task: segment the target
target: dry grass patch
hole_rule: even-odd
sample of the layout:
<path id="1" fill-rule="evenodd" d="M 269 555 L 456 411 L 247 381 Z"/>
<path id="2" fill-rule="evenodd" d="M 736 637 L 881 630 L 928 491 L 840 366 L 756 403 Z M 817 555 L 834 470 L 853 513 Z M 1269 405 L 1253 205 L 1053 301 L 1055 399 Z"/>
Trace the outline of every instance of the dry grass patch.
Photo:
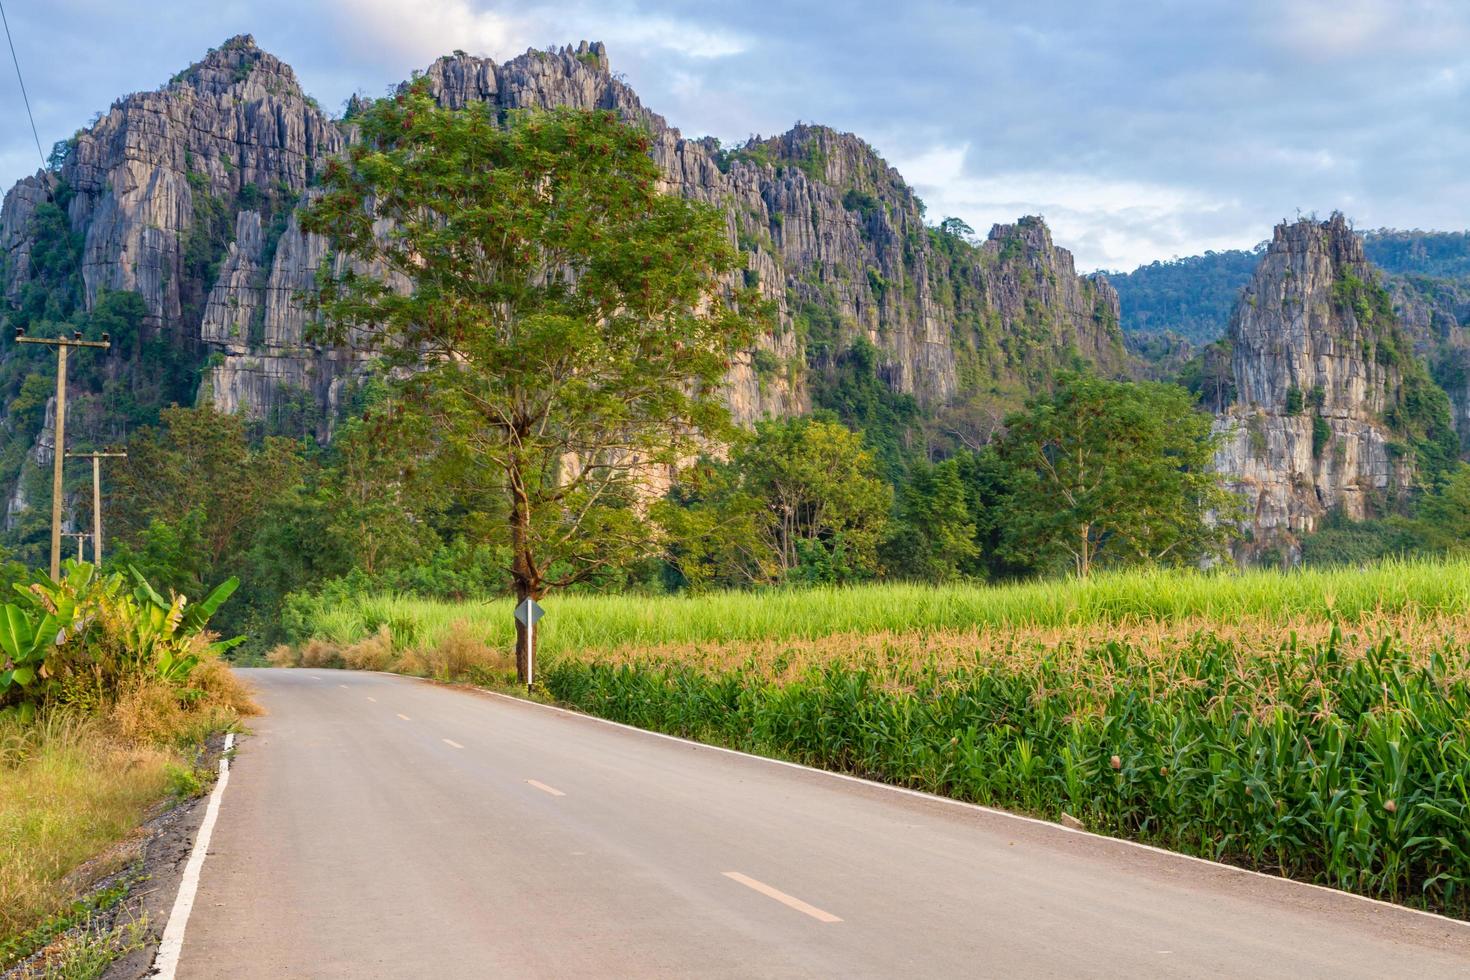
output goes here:
<path id="1" fill-rule="evenodd" d="M 171 790 L 195 787 L 192 750 L 210 734 L 229 727 L 239 718 L 259 711 L 246 688 L 222 661 L 204 660 L 192 673 L 186 699 L 163 682 L 138 680 L 127 685 L 110 704 L 91 714 L 67 707 L 53 707 L 28 727 L 13 719 L 0 721 L 0 937 L 17 935 L 70 902 L 96 875 L 79 873 L 77 869 L 134 830 Z M 93 867 L 98 875 L 111 869 Z"/>
<path id="2" fill-rule="evenodd" d="M 417 674 L 443 681 L 458 681 L 465 680 L 483 683 L 497 682 L 515 669 L 513 652 L 486 643 L 479 632 L 464 621 L 455 621 L 436 643 L 412 648 L 405 652 L 397 668 L 401 672 Z M 386 636 L 386 626 L 378 635 Z"/>

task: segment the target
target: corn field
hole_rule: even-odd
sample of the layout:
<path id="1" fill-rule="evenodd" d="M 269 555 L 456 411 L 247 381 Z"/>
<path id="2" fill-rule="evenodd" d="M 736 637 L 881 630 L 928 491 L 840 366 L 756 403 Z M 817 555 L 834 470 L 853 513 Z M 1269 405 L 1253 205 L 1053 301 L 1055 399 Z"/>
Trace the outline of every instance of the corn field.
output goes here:
<path id="1" fill-rule="evenodd" d="M 934 666 L 810 666 L 793 679 L 775 680 L 759 669 L 705 670 L 669 659 L 619 663 L 597 658 L 557 657 L 542 676 L 548 691 L 562 702 L 617 721 L 1055 819 L 1065 812 L 1102 833 L 1466 917 L 1470 903 L 1470 647 L 1449 643 L 1426 657 L 1413 655 L 1391 638 L 1351 651 L 1336 630 L 1316 645 L 1288 640 L 1276 650 L 1256 654 L 1217 638 L 1199 635 L 1163 657 L 1123 641 L 1033 656 L 1018 664 L 939 669 Z"/>

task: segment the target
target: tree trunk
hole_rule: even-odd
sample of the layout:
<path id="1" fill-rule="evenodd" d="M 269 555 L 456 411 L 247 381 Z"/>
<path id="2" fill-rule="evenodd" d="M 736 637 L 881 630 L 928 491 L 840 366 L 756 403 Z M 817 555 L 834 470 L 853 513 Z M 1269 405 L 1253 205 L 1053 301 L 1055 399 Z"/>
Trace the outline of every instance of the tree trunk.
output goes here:
<path id="1" fill-rule="evenodd" d="M 537 581 L 531 546 L 529 502 L 521 488 L 520 474 L 518 470 L 512 472 L 511 487 L 512 574 L 516 606 L 528 598 L 539 598 L 541 582 Z M 533 632 L 517 619 L 515 649 L 517 684 L 526 685 L 532 681 L 531 669 L 534 652 L 531 648 Z"/>

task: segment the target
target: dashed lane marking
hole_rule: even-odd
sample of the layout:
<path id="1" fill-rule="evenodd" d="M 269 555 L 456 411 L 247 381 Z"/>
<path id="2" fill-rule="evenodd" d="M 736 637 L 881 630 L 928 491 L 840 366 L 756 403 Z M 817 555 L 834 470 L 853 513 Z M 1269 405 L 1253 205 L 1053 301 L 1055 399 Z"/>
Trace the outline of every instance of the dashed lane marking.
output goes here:
<path id="1" fill-rule="evenodd" d="M 457 749 L 464 749 L 464 746 L 452 739 L 444 738 L 441 740 L 446 744 Z"/>
<path id="2" fill-rule="evenodd" d="M 552 796 L 561 797 L 567 794 L 557 789 L 539 781 L 532 779 L 526 779 L 527 784 Z"/>
<path id="3" fill-rule="evenodd" d="M 755 891 L 816 919 L 824 923 L 835 923 L 844 921 L 838 917 L 755 879 L 749 877 L 739 872 L 727 871 L 723 875 Z"/>

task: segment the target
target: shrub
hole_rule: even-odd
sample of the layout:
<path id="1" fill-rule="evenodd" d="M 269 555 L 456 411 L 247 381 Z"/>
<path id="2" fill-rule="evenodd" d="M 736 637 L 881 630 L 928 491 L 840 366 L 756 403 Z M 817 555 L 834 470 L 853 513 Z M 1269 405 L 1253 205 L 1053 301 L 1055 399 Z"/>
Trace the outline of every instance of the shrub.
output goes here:
<path id="1" fill-rule="evenodd" d="M 0 605 L 0 653 L 5 659 L 5 669 L 0 671 L 0 713 L 13 712 L 24 718 L 33 717 L 38 707 L 50 703 L 71 704 L 95 711 L 141 678 L 154 678 L 180 689 L 203 657 L 218 655 L 242 639 L 219 642 L 201 641 L 209 619 L 239 583 L 231 578 L 199 602 L 190 603 L 180 594 L 164 600 L 136 571 L 132 571 L 133 591 L 125 591 L 123 575 L 98 576 L 92 564 L 68 561 L 64 578 L 54 583 L 44 576 L 19 590 L 24 601 Z"/>
<path id="2" fill-rule="evenodd" d="M 447 631 L 437 643 L 413 649 L 404 659 L 404 669 L 443 681 L 457 681 L 466 680 L 479 683 L 493 683 L 503 680 L 506 674 L 514 672 L 515 664 L 511 649 L 490 647 L 464 620 L 457 620 L 451 624 Z"/>
<path id="3" fill-rule="evenodd" d="M 266 659 L 271 666 L 281 668 L 297 667 L 301 665 L 301 655 L 298 649 L 288 644 L 278 644 L 266 653 Z"/>
<path id="4" fill-rule="evenodd" d="M 388 669 L 394 660 L 393 635 L 388 626 L 382 624 L 376 632 L 364 639 L 345 647 L 341 652 L 341 658 L 344 666 L 350 669 L 379 671 Z"/>
<path id="5" fill-rule="evenodd" d="M 301 648 L 298 666 L 312 668 L 341 668 L 344 663 L 339 649 L 336 645 L 321 639 L 312 639 Z"/>

